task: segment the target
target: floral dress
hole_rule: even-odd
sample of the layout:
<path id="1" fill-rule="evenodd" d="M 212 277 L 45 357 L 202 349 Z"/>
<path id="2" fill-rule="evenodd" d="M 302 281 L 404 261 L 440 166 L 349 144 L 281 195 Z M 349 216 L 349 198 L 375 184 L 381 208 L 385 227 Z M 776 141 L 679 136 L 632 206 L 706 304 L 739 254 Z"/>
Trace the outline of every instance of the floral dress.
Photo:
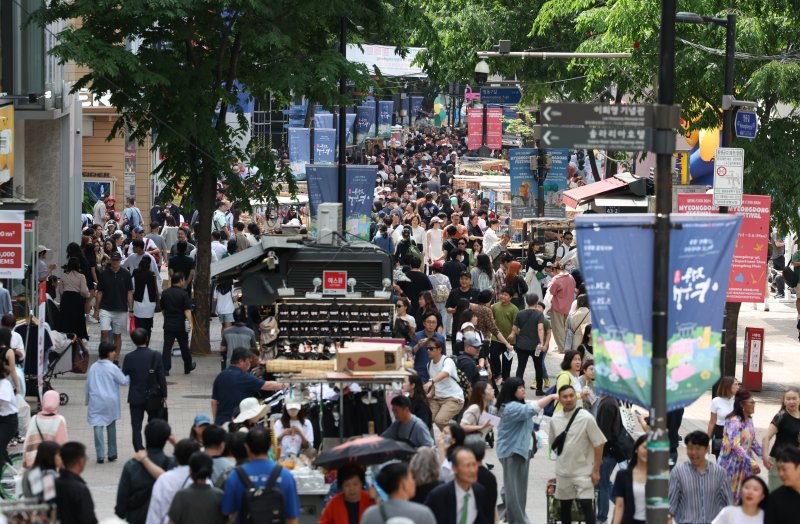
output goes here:
<path id="1" fill-rule="evenodd" d="M 752 467 L 756 462 L 756 458 L 761 456 L 762 449 L 756 437 L 756 433 L 751 416 L 746 421 L 737 416 L 730 416 L 725 422 L 722 447 L 718 463 L 723 467 L 730 477 L 734 501 L 738 501 L 740 497 L 740 491 L 743 480 L 752 474 Z"/>

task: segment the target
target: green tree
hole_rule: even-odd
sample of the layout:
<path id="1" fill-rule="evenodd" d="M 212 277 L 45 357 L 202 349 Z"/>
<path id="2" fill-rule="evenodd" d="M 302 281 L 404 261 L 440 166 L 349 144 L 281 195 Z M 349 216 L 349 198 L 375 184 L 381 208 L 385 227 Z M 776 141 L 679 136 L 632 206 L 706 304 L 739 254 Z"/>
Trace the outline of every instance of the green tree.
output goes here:
<path id="1" fill-rule="evenodd" d="M 52 52 L 63 64 L 69 61 L 91 69 L 76 84 L 73 89 L 88 88 L 96 94 L 111 93 L 111 102 L 121 115 L 110 136 L 123 132 L 140 141 L 151 135 L 153 148 L 165 157 L 155 173 L 167 183 L 167 194 L 179 192 L 192 200 L 199 212 L 199 221 L 195 232 L 198 243 L 195 295 L 196 303 L 193 350 L 209 351 L 210 263 L 210 237 L 217 182 L 229 183 L 232 199 L 247 210 L 251 198 L 272 199 L 282 188 L 295 192 L 295 181 L 277 168 L 272 153 L 255 141 L 243 142 L 248 123 L 238 99 L 242 95 L 264 100 L 269 95 L 283 100 L 302 95 L 329 106 L 339 102 L 337 79 L 347 77 L 363 89 L 371 81 L 365 67 L 349 63 L 339 54 L 337 44 L 341 17 L 347 17 L 349 29 L 359 25 L 374 33 L 382 30 L 388 7 L 382 0 L 276 0 L 254 2 L 246 0 L 156 0 L 123 2 L 103 0 L 52 0 L 32 16 L 33 22 L 43 25 L 65 20 L 69 25 L 58 36 L 59 42 Z M 237 160 L 258 169 L 257 174 L 243 179 L 231 167 Z M 236 114 L 237 127 L 226 124 L 227 113 Z"/>

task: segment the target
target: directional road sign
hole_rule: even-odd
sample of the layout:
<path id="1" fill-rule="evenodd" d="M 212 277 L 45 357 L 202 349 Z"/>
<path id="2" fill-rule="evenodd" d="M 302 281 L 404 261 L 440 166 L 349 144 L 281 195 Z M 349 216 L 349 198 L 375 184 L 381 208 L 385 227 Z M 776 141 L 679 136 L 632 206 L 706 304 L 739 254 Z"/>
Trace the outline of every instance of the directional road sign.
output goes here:
<path id="1" fill-rule="evenodd" d="M 740 110 L 736 112 L 735 127 L 736 136 L 740 138 L 753 139 L 757 136 L 758 126 L 757 114 L 753 111 L 748 111 Z"/>
<path id="2" fill-rule="evenodd" d="M 518 87 L 481 87 L 480 92 L 480 102 L 486 104 L 513 105 L 517 104 L 521 101 L 522 95 Z"/>
<path id="3" fill-rule="evenodd" d="M 717 148 L 714 163 L 714 189 L 712 202 L 714 206 L 722 206 L 737 207 L 742 205 L 743 181 L 744 149 L 738 148 Z"/>
<path id="4" fill-rule="evenodd" d="M 624 151 L 651 151 L 653 143 L 653 131 L 649 129 L 602 128 L 568 127 L 542 127 L 541 132 L 541 140 L 544 148 L 563 148 L 600 149 Z"/>
<path id="5" fill-rule="evenodd" d="M 573 125 L 603 127 L 621 126 L 626 127 L 656 127 L 656 105 L 623 105 L 564 103 L 555 103 L 551 104 L 543 104 L 541 109 L 542 125 Z M 678 126 L 679 120 L 679 108 L 675 106 L 669 109 L 669 120 L 664 128 L 674 128 Z"/>

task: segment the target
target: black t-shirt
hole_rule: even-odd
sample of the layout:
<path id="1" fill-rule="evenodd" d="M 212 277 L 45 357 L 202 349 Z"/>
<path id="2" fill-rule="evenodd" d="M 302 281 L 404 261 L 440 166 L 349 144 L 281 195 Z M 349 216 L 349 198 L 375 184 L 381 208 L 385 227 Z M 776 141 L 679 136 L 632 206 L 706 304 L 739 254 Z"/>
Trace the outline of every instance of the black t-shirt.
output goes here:
<path id="1" fill-rule="evenodd" d="M 349 524 L 359 524 L 359 518 L 360 502 L 349 502 L 345 500 L 345 504 L 347 511 Z"/>
<path id="2" fill-rule="evenodd" d="M 795 513 L 800 506 L 800 494 L 795 489 L 784 486 L 782 486 L 769 494 L 766 504 L 765 513 L 764 524 L 795 524 L 797 517 Z"/>
<path id="3" fill-rule="evenodd" d="M 534 351 L 538 345 L 542 342 L 539 338 L 538 333 L 538 326 L 543 323 L 543 313 L 537 310 L 531 309 L 524 309 L 519 312 L 515 318 L 514 325 L 519 328 L 519 333 L 516 340 L 516 345 L 518 349 L 530 351 Z"/>
<path id="4" fill-rule="evenodd" d="M 175 273 L 179 272 L 183 274 L 185 278 L 189 278 L 188 277 L 195 266 L 195 261 L 191 259 L 188 255 L 176 255 L 170 259 L 168 266 Z"/>
<path id="5" fill-rule="evenodd" d="M 191 300 L 185 289 L 175 286 L 163 291 L 161 295 L 161 305 L 164 316 L 164 330 L 177 331 L 185 331 L 185 311 L 191 309 Z"/>
<path id="6" fill-rule="evenodd" d="M 466 270 L 466 266 L 462 263 L 451 259 L 444 263 L 442 268 L 441 273 L 447 276 L 451 284 L 451 288 L 455 289 L 459 287 L 459 279 L 461 274 Z"/>
<path id="7" fill-rule="evenodd" d="M 100 309 L 108 311 L 119 312 L 127 312 L 128 308 L 127 293 L 133 291 L 132 279 L 129 272 L 121 268 L 116 272 L 109 268 L 101 272 L 98 278 L 98 291 L 102 292 L 102 296 L 100 304 Z"/>
<path id="8" fill-rule="evenodd" d="M 775 442 L 770 452 L 770 457 L 776 457 L 783 448 L 788 445 L 797 445 L 800 434 L 800 419 L 794 417 L 782 410 L 772 419 L 771 424 L 778 428 L 775 438 Z"/>
<path id="9" fill-rule="evenodd" d="M 478 290 L 472 287 L 467 291 L 465 292 L 460 289 L 460 287 L 456 286 L 451 291 L 449 295 L 445 304 L 447 308 L 456 308 L 460 299 L 464 298 L 468 299 L 471 303 L 477 303 Z"/>
<path id="10" fill-rule="evenodd" d="M 411 304 L 410 313 L 413 317 L 419 308 L 419 297 L 421 293 L 428 290 L 432 290 L 432 285 L 427 275 L 420 271 L 408 271 L 406 274 L 410 281 L 408 282 L 403 281 L 398 283 L 404 294 L 409 300 Z"/>

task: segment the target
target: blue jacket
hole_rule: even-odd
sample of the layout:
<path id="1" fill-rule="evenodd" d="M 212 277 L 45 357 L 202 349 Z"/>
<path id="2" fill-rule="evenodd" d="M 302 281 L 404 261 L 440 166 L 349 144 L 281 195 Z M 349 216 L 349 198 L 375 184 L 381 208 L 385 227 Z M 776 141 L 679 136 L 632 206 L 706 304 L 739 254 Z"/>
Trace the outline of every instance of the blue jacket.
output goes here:
<path id="1" fill-rule="evenodd" d="M 534 425 L 533 416 L 541 410 L 536 404 L 529 404 L 513 401 L 503 405 L 499 411 L 500 421 L 497 431 L 496 442 L 496 451 L 498 460 L 517 454 L 528 460 L 532 442 L 532 434 Z"/>

